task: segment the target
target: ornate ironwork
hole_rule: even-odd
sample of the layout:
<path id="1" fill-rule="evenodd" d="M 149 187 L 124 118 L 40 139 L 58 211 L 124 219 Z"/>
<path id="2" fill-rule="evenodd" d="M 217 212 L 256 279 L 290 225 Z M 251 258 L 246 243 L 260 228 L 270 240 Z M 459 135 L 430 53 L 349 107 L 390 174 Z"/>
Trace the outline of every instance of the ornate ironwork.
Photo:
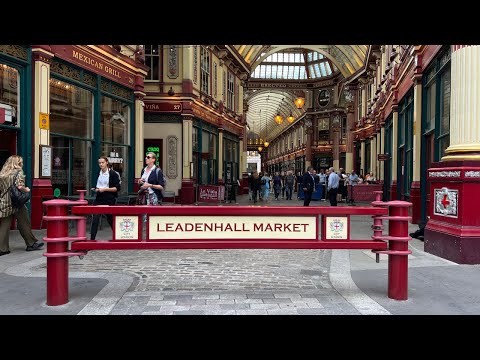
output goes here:
<path id="1" fill-rule="evenodd" d="M 101 81 L 101 90 L 106 92 L 110 92 L 110 82 L 103 79 Z"/>
<path id="2" fill-rule="evenodd" d="M 19 45 L 0 45 L 0 52 L 7 54 L 20 59 L 27 60 L 27 49 Z"/>
<path id="3" fill-rule="evenodd" d="M 111 88 L 111 93 L 115 95 L 123 98 L 127 100 L 131 100 L 131 97 L 132 93 L 124 88 L 118 86 L 112 83 Z"/>
<path id="4" fill-rule="evenodd" d="M 88 73 L 84 72 L 83 77 L 83 82 L 88 85 L 94 87 L 98 86 L 97 85 L 97 81 L 96 78 L 92 75 Z"/>
<path id="5" fill-rule="evenodd" d="M 81 74 L 80 70 L 63 63 L 61 63 L 53 59 L 52 58 L 52 62 L 50 66 L 50 71 L 58 74 L 68 78 L 80 81 L 81 75 Z"/>

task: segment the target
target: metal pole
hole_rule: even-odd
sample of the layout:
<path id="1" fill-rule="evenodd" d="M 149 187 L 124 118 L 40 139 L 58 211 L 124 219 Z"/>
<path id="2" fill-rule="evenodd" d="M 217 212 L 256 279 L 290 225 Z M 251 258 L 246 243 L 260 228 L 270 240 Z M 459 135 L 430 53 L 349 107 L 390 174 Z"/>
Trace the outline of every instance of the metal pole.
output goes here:
<path id="1" fill-rule="evenodd" d="M 47 258 L 47 305 L 52 306 L 62 305 L 68 302 L 68 256 L 61 256 L 57 257 L 51 256 Z M 56 238 L 64 238 L 68 237 L 68 220 L 57 220 L 55 221 L 48 221 L 47 228 L 47 238 L 51 239 Z M 55 201 L 60 203 L 55 205 L 47 206 L 47 216 L 67 216 L 68 204 L 61 200 L 50 200 L 50 202 Z M 68 246 L 68 241 L 47 242 L 47 253 L 51 254 L 58 253 L 63 253 L 67 252 Z"/>
<path id="2" fill-rule="evenodd" d="M 388 297 L 397 300 L 408 300 L 408 254 L 411 253 L 408 248 L 408 221 L 409 223 L 408 208 L 413 204 L 402 201 L 392 201 L 387 203 L 389 204 L 389 235 L 390 239 L 389 243 L 388 284 Z M 400 239 L 393 239 L 396 237 Z"/>

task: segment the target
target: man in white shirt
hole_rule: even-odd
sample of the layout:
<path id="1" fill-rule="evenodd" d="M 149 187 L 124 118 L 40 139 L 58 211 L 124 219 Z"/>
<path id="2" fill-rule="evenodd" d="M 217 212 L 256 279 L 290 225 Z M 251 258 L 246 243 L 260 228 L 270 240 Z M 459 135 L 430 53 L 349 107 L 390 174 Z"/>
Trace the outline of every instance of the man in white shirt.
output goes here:
<path id="1" fill-rule="evenodd" d="M 340 180 L 338 175 L 335 171 L 333 167 L 330 167 L 330 174 L 328 178 L 328 195 L 330 202 L 331 206 L 337 206 L 337 197 L 339 185 L 339 180 Z"/>

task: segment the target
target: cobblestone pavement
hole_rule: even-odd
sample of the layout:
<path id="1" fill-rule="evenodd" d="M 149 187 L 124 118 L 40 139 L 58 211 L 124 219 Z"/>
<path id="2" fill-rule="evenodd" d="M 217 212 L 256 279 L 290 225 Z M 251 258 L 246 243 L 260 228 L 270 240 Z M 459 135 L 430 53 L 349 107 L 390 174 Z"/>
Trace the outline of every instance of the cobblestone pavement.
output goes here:
<path id="1" fill-rule="evenodd" d="M 166 314 L 250 315 L 261 314 L 265 315 L 331 314 L 341 315 L 368 314 L 390 314 L 387 310 L 362 292 L 354 283 L 350 274 L 351 268 L 350 264 L 351 254 L 355 253 L 353 266 L 358 269 L 365 268 L 363 263 L 368 263 L 369 269 L 384 269 L 386 263 L 382 260 L 378 265 L 369 251 L 355 250 L 269 250 L 210 249 L 206 250 L 141 250 L 91 251 L 82 259 L 73 256 L 69 261 L 69 278 L 92 279 L 103 279 L 95 286 L 101 286 L 107 279 L 107 285 L 89 300 L 81 310 L 65 307 L 65 313 L 92 314 L 115 314 L 141 315 Z M 8 275 L 46 277 L 46 262 L 40 251 L 26 254 L 23 250 L 0 258 L 0 268 Z M 369 238 L 372 234 L 370 216 L 352 217 L 352 239 Z M 112 229 L 105 225 L 97 236 L 107 238 Z M 286 206 L 293 204 L 298 206 L 300 202 L 276 201 L 272 205 Z M 22 241 L 17 234 L 16 247 L 23 247 Z M 240 204 L 249 202 L 247 197 L 239 197 Z M 323 202 L 312 202 L 312 206 L 327 205 Z M 382 289 L 386 297 L 386 283 Z M 45 229 L 39 233 L 45 236 Z M 18 265 L 12 266 L 16 260 Z"/>

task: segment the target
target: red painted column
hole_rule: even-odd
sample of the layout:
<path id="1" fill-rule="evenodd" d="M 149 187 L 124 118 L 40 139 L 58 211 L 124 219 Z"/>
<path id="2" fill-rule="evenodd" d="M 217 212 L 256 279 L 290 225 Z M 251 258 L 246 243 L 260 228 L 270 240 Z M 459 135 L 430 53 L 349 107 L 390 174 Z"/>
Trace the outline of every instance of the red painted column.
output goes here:
<path id="1" fill-rule="evenodd" d="M 389 248 L 388 252 L 389 257 L 388 268 L 388 297 L 397 300 L 408 300 L 408 254 L 411 253 L 408 248 L 408 242 L 409 238 L 408 231 L 408 209 L 412 203 L 401 201 L 392 201 L 387 203 L 389 206 Z"/>
<path id="2" fill-rule="evenodd" d="M 55 257 L 49 256 L 47 259 L 47 305 L 52 306 L 62 305 L 68 302 L 68 256 L 63 256 Z M 47 230 L 47 238 L 63 238 L 68 237 L 68 221 L 63 220 L 57 221 L 48 221 Z M 69 202 L 64 200 L 50 200 L 49 202 L 56 202 L 57 204 L 47 207 L 47 216 L 66 216 Z M 63 253 L 67 252 L 68 244 L 67 240 L 58 242 L 47 242 L 47 253 Z"/>
<path id="3" fill-rule="evenodd" d="M 425 251 L 461 264 L 480 264 L 480 217 L 478 213 L 478 205 L 480 201 L 480 127 L 478 121 L 478 97 L 480 85 L 478 71 L 478 64 L 480 60 L 480 45 L 451 45 L 450 128 L 449 146 L 440 162 L 432 164 L 428 172 L 428 181 L 430 185 L 430 218 L 425 229 Z"/>

